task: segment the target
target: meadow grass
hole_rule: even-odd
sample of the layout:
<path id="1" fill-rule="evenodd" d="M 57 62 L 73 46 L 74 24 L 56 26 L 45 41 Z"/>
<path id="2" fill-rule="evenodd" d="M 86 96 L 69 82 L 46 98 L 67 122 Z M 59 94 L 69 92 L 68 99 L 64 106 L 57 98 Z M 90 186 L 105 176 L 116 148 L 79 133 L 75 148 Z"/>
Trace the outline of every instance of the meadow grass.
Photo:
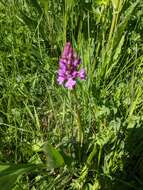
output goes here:
<path id="1" fill-rule="evenodd" d="M 143 184 L 143 150 L 142 146 L 143 140 L 143 49 L 143 18 L 143 2 L 140 0 L 101 0 L 93 1 L 89 0 L 85 1 L 67 0 L 17 0 L 0 0 L 0 7 L 0 127 L 0 190 L 29 190 L 77 189 L 86 190 L 116 190 L 121 189 L 132 190 L 142 190 Z M 80 56 L 87 76 L 85 81 L 78 81 L 75 90 L 71 91 L 57 84 L 57 76 L 58 64 L 64 45 L 69 40 Z M 78 131 L 77 122 L 80 122 L 83 132 L 83 138 L 81 143 L 77 137 Z M 72 93 L 76 90 L 76 98 Z"/>

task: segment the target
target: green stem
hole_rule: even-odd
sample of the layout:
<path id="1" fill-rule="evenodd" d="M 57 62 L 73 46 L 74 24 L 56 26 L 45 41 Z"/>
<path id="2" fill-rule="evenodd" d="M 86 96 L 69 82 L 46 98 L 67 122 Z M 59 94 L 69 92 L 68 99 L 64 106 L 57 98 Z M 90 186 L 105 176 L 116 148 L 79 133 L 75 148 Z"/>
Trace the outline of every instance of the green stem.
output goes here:
<path id="1" fill-rule="evenodd" d="M 110 42 L 113 35 L 115 31 L 115 29 L 118 19 L 120 8 L 120 0 L 118 0 L 118 3 L 116 8 L 113 12 L 113 16 L 110 30 L 108 40 L 108 46 Z"/>
<path id="2" fill-rule="evenodd" d="M 77 182 L 78 186 L 82 188 L 83 185 L 85 181 L 85 179 L 88 174 L 89 166 L 90 166 L 93 159 L 97 151 L 96 145 L 95 143 L 92 151 L 88 157 L 86 163 L 81 172 L 81 173 L 80 177 L 79 177 Z"/>
<path id="3" fill-rule="evenodd" d="M 95 155 L 97 150 L 96 145 L 95 143 L 92 151 L 88 157 L 87 161 L 87 165 L 90 165 L 92 160 Z"/>
<path id="4" fill-rule="evenodd" d="M 110 30 L 108 39 L 108 43 L 109 43 L 113 34 L 116 22 L 117 15 L 115 14 L 114 13 L 112 20 L 112 22 Z"/>
<path id="5" fill-rule="evenodd" d="M 76 102 L 76 120 L 78 129 L 77 130 L 77 140 L 80 144 L 81 146 L 83 143 L 83 139 L 84 135 L 83 130 L 81 123 L 80 113 L 77 104 L 78 106 L 78 101 L 77 96 L 75 90 L 73 92 Z"/>
<path id="6" fill-rule="evenodd" d="M 102 149 L 101 145 L 100 147 L 98 157 L 97 171 L 99 171 L 100 164 L 101 160 Z M 98 172 L 97 174 L 96 172 L 95 181 L 93 185 L 93 190 L 99 189 L 97 188 L 100 187 L 100 185 L 97 180 L 98 176 Z"/>

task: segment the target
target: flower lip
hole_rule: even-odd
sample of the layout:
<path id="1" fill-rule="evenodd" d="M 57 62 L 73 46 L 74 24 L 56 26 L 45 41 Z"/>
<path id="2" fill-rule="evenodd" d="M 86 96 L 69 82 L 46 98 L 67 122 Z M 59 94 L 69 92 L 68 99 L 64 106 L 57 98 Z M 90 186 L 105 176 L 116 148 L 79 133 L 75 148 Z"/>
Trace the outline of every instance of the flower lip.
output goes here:
<path id="1" fill-rule="evenodd" d="M 85 80 L 86 76 L 85 69 L 83 68 L 79 71 L 78 75 L 81 80 Z"/>
<path id="2" fill-rule="evenodd" d="M 65 79 L 64 77 L 59 76 L 57 80 L 60 86 L 61 85 L 64 83 Z"/>
<path id="3" fill-rule="evenodd" d="M 73 89 L 75 87 L 76 83 L 76 81 L 71 78 L 70 77 L 66 83 L 65 82 L 65 87 L 67 87 L 69 89 Z"/>

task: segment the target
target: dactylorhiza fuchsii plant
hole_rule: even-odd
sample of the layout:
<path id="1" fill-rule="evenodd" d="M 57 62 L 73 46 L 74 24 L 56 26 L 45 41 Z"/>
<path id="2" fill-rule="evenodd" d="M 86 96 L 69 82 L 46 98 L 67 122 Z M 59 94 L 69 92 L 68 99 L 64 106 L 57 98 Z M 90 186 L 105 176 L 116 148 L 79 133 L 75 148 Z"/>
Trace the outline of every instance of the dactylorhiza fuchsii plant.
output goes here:
<path id="1" fill-rule="evenodd" d="M 57 80 L 59 84 L 60 85 L 64 85 L 64 87 L 69 89 L 72 90 L 72 94 L 73 94 L 77 102 L 79 102 L 78 101 L 77 96 L 75 91 L 76 81 L 78 79 L 85 80 L 86 76 L 85 69 L 83 68 L 82 67 L 79 71 L 79 66 L 81 63 L 81 59 L 80 59 L 75 51 L 72 47 L 71 43 L 69 42 L 68 41 L 65 45 L 63 52 L 59 61 L 59 65 L 58 76 Z M 77 138 L 79 143 L 82 145 L 83 141 L 83 131 L 81 123 L 80 114 L 80 113 L 76 104 L 76 118 L 78 130 L 78 134 Z M 76 103 L 78 104 L 80 103 Z"/>
<path id="2" fill-rule="evenodd" d="M 82 80 L 85 80 L 86 74 L 85 76 L 85 71 L 82 67 L 82 69 L 78 71 L 78 67 L 81 63 L 81 60 L 77 55 L 75 51 L 72 47 L 70 42 L 67 42 L 65 45 L 62 55 L 59 61 L 58 79 L 57 80 L 60 85 L 64 85 L 66 88 L 70 89 L 74 89 L 74 88 L 76 84 L 76 79 L 78 78 Z"/>

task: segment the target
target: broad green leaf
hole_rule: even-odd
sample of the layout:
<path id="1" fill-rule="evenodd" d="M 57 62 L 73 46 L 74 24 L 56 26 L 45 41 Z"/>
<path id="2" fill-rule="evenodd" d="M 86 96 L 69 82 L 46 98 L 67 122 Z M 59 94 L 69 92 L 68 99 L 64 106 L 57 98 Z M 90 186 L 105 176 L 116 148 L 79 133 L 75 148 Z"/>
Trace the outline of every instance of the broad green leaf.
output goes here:
<path id="1" fill-rule="evenodd" d="M 59 167 L 64 165 L 64 160 L 62 156 L 58 150 L 54 148 L 51 144 L 47 143 L 45 143 L 42 147 L 42 149 L 41 150 L 45 153 L 47 157 L 47 161 L 48 169 L 58 168 Z"/>
<path id="2" fill-rule="evenodd" d="M 15 183 L 18 177 L 19 176 L 25 173 L 37 168 L 38 167 L 39 169 L 39 165 L 30 164 L 18 165 L 12 164 L 14 165 L 4 164 L 0 164 L 0 189 L 3 190 L 11 190 L 11 189 Z"/>
<path id="3" fill-rule="evenodd" d="M 0 165 L 0 173 L 5 170 L 9 168 L 9 165 L 5 164 L 4 165 Z"/>

